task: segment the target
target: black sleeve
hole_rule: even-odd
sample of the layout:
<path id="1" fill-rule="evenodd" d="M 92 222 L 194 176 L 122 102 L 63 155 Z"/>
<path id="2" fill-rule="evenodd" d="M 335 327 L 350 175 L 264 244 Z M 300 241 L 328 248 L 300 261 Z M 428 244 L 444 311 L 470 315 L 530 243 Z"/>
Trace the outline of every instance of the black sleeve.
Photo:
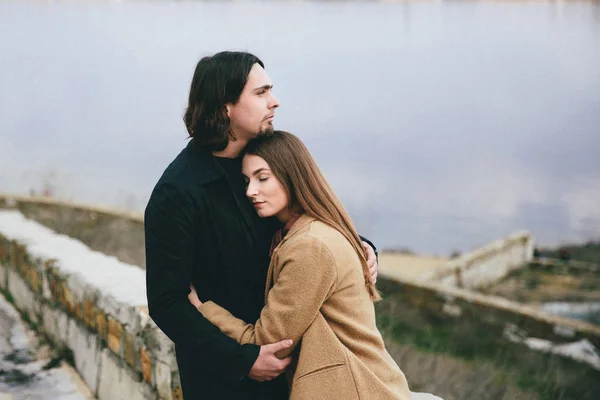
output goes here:
<path id="1" fill-rule="evenodd" d="M 146 283 L 149 313 L 158 326 L 177 346 L 198 354 L 198 358 L 207 369 L 222 374 L 235 381 L 246 377 L 259 354 L 260 347 L 255 345 L 241 345 L 224 334 L 207 320 L 188 300 L 189 288 L 191 281 L 191 270 L 198 261 L 194 259 L 195 234 L 198 224 L 194 211 L 194 204 L 189 196 L 169 186 L 161 185 L 154 190 L 145 212 Z"/>
<path id="2" fill-rule="evenodd" d="M 371 241 L 364 237 L 359 235 L 360 239 L 370 245 L 373 249 L 375 253 L 376 257 L 377 261 L 378 259 L 378 251 L 376 247 Z"/>

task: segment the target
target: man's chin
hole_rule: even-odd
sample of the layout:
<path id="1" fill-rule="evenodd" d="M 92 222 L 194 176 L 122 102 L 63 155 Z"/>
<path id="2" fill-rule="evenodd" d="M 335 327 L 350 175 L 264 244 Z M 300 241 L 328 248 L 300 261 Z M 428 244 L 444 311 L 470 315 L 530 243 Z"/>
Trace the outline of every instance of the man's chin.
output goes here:
<path id="1" fill-rule="evenodd" d="M 272 135 L 274 133 L 274 129 L 272 125 L 270 125 L 270 126 L 264 129 L 257 134 L 257 137 L 266 136 Z"/>

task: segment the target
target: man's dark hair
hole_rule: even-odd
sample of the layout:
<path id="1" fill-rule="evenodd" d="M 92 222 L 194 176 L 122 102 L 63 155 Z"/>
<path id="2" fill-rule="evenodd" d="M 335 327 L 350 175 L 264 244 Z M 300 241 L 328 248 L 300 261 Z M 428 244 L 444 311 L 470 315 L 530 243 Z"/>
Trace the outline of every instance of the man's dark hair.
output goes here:
<path id="1" fill-rule="evenodd" d="M 264 68 L 264 64 L 258 57 L 246 52 L 235 52 L 225 51 L 201 59 L 197 64 L 191 84 L 188 106 L 184 115 L 184 120 L 189 136 L 201 145 L 210 147 L 215 152 L 226 148 L 229 140 L 235 138 L 230 130 L 230 120 L 227 114 L 225 104 L 229 103 L 236 104 L 247 82 L 249 73 L 255 63 Z"/>

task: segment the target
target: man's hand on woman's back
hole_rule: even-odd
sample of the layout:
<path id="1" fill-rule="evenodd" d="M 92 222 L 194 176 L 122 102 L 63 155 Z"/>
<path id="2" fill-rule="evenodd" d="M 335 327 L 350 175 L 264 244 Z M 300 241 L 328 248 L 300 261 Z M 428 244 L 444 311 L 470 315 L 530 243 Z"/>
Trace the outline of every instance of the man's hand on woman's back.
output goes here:
<path id="1" fill-rule="evenodd" d="M 362 244 L 364 249 L 367 262 L 370 272 L 373 283 L 376 283 L 378 274 L 378 268 L 379 270 L 377 255 L 374 250 L 368 242 L 362 241 Z"/>

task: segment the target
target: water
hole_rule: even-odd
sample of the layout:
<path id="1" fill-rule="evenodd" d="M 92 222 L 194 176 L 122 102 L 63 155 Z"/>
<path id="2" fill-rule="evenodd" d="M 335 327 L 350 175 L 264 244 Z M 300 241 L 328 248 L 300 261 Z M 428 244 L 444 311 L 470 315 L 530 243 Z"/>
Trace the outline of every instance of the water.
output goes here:
<path id="1" fill-rule="evenodd" d="M 0 192 L 40 192 L 45 185 L 60 197 L 142 211 L 152 188 L 164 168 L 186 143 L 182 116 L 192 72 L 199 57 L 224 49 L 244 49 L 259 55 L 266 64 L 281 104 L 275 126 L 296 133 L 305 141 L 354 218 L 361 233 L 373 239 L 380 248 L 401 247 L 445 256 L 455 249 L 465 251 L 521 228 L 530 230 L 545 245 L 600 238 L 600 2 L 425 2 L 393 4 L 373 2 L 146 2 L 21 2 L 7 0 L 0 2 Z"/>
<path id="2" fill-rule="evenodd" d="M 577 319 L 600 325 L 600 302 L 547 302 L 541 305 L 541 309 L 546 312 L 560 316 Z"/>

